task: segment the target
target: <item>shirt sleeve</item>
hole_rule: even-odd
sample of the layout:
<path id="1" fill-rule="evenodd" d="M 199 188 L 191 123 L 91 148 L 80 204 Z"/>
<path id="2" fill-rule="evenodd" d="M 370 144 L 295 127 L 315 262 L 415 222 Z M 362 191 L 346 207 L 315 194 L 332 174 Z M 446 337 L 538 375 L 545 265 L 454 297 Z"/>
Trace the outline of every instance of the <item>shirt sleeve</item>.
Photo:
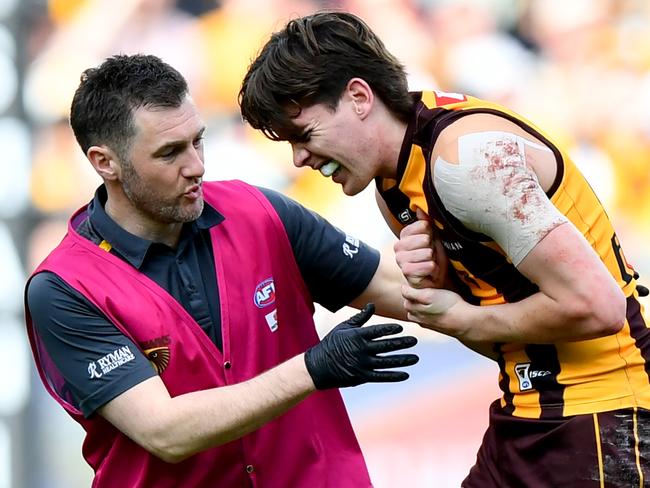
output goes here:
<path id="1" fill-rule="evenodd" d="M 281 193 L 264 188 L 260 188 L 278 214 L 286 230 L 298 267 L 314 301 L 333 312 L 347 305 L 365 290 L 375 273 L 379 264 L 379 252 L 361 241 L 334 226 L 321 216 Z"/>
<path id="2" fill-rule="evenodd" d="M 92 415 L 98 408 L 139 383 L 156 375 L 154 368 L 136 345 L 105 317 L 103 313 L 78 292 L 53 273 L 43 272 L 34 276 L 28 284 L 27 293 L 27 304 L 32 320 L 34 330 L 52 363 L 45 371 L 51 384 L 60 383 L 51 381 L 52 365 L 57 371 L 57 376 L 63 378 L 63 384 L 58 387 L 60 395 L 62 389 L 86 418 Z M 107 362 L 105 358 L 116 351 L 120 352 L 122 360 L 118 366 L 102 367 Z"/>

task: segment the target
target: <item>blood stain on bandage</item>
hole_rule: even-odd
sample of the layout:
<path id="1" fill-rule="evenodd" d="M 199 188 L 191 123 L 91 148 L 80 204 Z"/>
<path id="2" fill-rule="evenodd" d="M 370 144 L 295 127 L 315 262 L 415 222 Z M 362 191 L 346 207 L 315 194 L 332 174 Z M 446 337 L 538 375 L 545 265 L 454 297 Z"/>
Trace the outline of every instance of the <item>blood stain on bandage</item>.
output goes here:
<path id="1" fill-rule="evenodd" d="M 541 207 L 541 203 L 534 193 L 529 194 L 527 190 L 534 190 L 536 180 L 531 171 L 526 165 L 519 146 L 515 140 L 502 139 L 495 141 L 487 141 L 483 148 L 483 155 L 487 164 L 479 166 L 473 169 L 472 174 L 475 179 L 488 180 L 499 187 L 499 192 L 508 199 L 510 210 L 504 217 L 517 219 L 523 223 L 530 222 L 536 210 Z"/>
<path id="2" fill-rule="evenodd" d="M 458 138 L 458 164 L 450 163 L 439 157 L 440 173 L 434 176 L 436 187 L 445 206 L 466 226 L 495 240 L 516 264 L 551 231 L 566 220 L 545 194 L 532 167 L 526 162 L 526 139 L 515 134 L 495 131 L 466 134 Z"/>
<path id="3" fill-rule="evenodd" d="M 495 175 L 508 167 L 512 168 L 517 162 L 521 162 L 522 157 L 519 151 L 518 144 L 514 141 L 498 140 L 500 141 L 487 142 L 487 147 L 484 156 L 488 163 L 486 169 L 488 174 Z M 489 147 L 493 145 L 495 147 Z"/>
<path id="4" fill-rule="evenodd" d="M 522 208 L 514 207 L 513 210 L 513 217 L 522 222 L 527 222 L 529 216 L 520 209 Z"/>
<path id="5" fill-rule="evenodd" d="M 541 202 L 538 195 L 534 191 L 535 189 L 528 186 L 531 182 L 530 181 L 523 184 L 528 185 L 521 188 L 519 197 L 513 200 L 512 216 L 523 223 L 529 223 L 533 217 L 535 212 L 543 207 L 543 202 Z"/>

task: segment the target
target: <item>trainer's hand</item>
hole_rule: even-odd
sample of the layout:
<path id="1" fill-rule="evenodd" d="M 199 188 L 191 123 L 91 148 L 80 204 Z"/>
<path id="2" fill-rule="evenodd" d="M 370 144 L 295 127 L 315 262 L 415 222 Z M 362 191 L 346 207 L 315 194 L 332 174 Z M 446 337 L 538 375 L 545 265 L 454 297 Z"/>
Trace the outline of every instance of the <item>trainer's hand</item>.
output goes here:
<path id="1" fill-rule="evenodd" d="M 374 314 L 374 304 L 368 304 L 357 314 L 336 326 L 317 344 L 305 352 L 305 360 L 307 368 L 317 389 L 336 388 L 354 386 L 369 382 L 393 382 L 404 381 L 409 377 L 408 373 L 400 371 L 376 371 L 383 369 L 390 369 L 413 365 L 418 362 L 419 358 L 416 354 L 398 354 L 383 356 L 378 354 L 410 348 L 417 343 L 417 338 L 410 336 L 403 336 L 384 339 L 378 338 L 399 333 L 403 330 L 402 326 L 393 323 L 371 325 L 367 327 L 360 327 Z"/>

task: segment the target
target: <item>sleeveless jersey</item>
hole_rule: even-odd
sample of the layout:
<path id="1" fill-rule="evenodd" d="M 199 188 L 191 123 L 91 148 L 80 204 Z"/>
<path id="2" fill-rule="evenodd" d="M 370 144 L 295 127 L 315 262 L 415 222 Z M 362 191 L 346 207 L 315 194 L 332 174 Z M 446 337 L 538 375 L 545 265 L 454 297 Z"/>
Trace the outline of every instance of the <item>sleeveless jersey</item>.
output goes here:
<path id="1" fill-rule="evenodd" d="M 637 299 L 634 271 L 626 262 L 613 227 L 600 202 L 569 156 L 529 121 L 501 106 L 465 95 L 439 92 L 413 93 L 416 103 L 413 117 L 409 123 L 398 161 L 397 180 L 377 179 L 377 186 L 392 214 L 404 225 L 414 221 L 416 206 L 428 214 L 436 227 L 454 272 L 450 273 L 462 297 L 470 303 L 477 305 L 491 305 L 522 300 L 538 291 L 537 286 L 520 273 L 497 243 L 488 237 L 468 229 L 445 208 L 434 187 L 431 171 L 431 154 L 440 132 L 459 118 L 475 113 L 492 114 L 509 120 L 544 143 L 553 151 L 557 164 L 557 176 L 547 194 L 551 201 L 581 232 L 607 267 L 627 298 L 626 326 L 617 334 L 585 341 L 548 344 L 495 344 L 500 370 L 499 384 L 503 394 L 501 405 L 506 413 L 525 418 L 553 418 L 639 406 L 650 409 L 650 335 L 642 314 L 642 307 Z"/>
<path id="2" fill-rule="evenodd" d="M 85 216 L 85 207 L 72 216 L 67 234 L 61 243 L 36 270 L 54 272 L 96 306 L 151 359 L 171 396 L 244 382 L 304 351 L 318 341 L 313 319 L 313 304 L 294 258 L 288 238 L 278 215 L 260 191 L 241 182 L 216 182 L 203 184 L 205 200 L 225 217 L 224 221 L 210 229 L 221 310 L 223 351 L 219 350 L 181 305 L 153 281 L 125 262 L 79 235 L 75 229 Z M 132 441 L 98 414 L 85 419 L 66 394 L 63 380 L 36 334 L 26 309 L 28 332 L 38 370 L 48 391 L 85 430 L 84 456 L 95 472 L 93 487 L 256 487 L 347 487 L 370 486 L 369 475 L 338 390 L 317 391 L 280 417 L 238 440 L 201 452 L 177 464 L 165 463 Z M 102 368 L 118 366 L 133 353 L 123 348 L 88 365 L 89 374 L 101 374 Z"/>

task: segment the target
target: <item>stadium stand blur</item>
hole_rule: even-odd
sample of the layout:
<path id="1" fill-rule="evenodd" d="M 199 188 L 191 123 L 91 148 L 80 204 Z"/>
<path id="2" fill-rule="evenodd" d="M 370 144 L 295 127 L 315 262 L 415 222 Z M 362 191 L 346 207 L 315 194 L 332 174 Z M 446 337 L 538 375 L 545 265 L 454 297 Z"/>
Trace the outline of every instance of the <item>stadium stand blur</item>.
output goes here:
<path id="1" fill-rule="evenodd" d="M 503 102 L 535 121 L 567 145 L 610 212 L 630 262 L 640 271 L 643 283 L 650 284 L 650 260 L 646 251 L 650 236 L 650 3 L 646 0 L 265 0 L 0 0 L 0 146 L 3 150 L 0 185 L 0 488 L 78 488 L 90 486 L 91 473 L 81 457 L 82 432 L 45 393 L 34 371 L 24 331 L 22 291 L 26 276 L 64 234 L 67 215 L 90 199 L 99 180 L 83 157 L 67 124 L 67 110 L 81 71 L 115 52 L 157 54 L 184 73 L 208 125 L 206 141 L 206 179 L 238 178 L 285 192 L 367 242 L 391 252 L 393 239 L 384 227 L 369 190 L 351 199 L 317 173 L 293 169 L 289 145 L 269 142 L 241 122 L 235 99 L 244 69 L 266 36 L 293 16 L 325 8 L 341 8 L 360 14 L 382 37 L 390 49 L 407 65 L 412 89 L 435 87 Z M 417 348 L 422 358 L 408 382 L 387 386 L 365 386 L 345 391 L 345 397 L 376 487 L 457 487 L 474 460 L 487 419 L 487 405 L 497 397 L 497 367 L 444 337 L 408 324 L 407 331 L 422 338 Z M 348 309 L 333 315 L 319 309 L 316 316 L 323 332 L 349 313 Z"/>

